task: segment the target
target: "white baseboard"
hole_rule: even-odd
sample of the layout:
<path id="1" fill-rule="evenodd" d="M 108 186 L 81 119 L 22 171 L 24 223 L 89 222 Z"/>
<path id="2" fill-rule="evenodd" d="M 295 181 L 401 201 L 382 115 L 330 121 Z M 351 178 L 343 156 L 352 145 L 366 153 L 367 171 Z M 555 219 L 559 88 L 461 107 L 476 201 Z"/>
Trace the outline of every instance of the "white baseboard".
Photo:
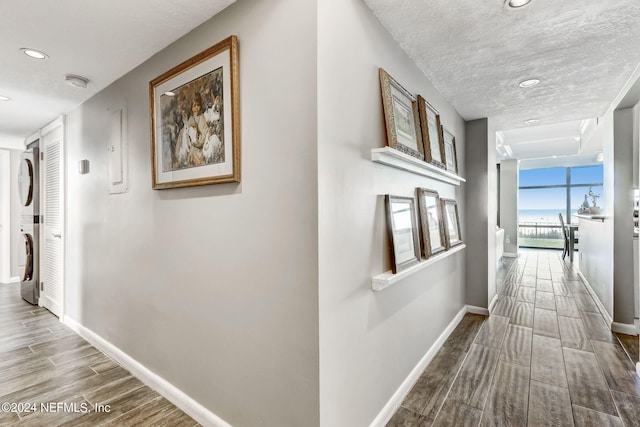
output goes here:
<path id="1" fill-rule="evenodd" d="M 230 427 L 232 426 L 200 404 L 176 387 L 161 377 L 150 370 L 117 347 L 89 329 L 65 315 L 62 322 L 104 353 L 112 358 L 145 384 L 160 394 L 198 422 L 204 426 L 223 427 Z"/>
<path id="2" fill-rule="evenodd" d="M 636 324 L 625 324 L 616 322 L 612 322 L 611 327 L 612 331 L 623 334 L 630 335 L 638 335 L 638 330 L 635 325 Z"/>
<path id="3" fill-rule="evenodd" d="M 503 255 L 503 257 L 513 258 L 517 258 L 518 256 L 518 254 L 516 253 L 509 253 L 505 252 Z"/>
<path id="4" fill-rule="evenodd" d="M 636 372 L 639 377 L 640 375 L 640 363 L 639 361 L 636 365 Z"/>
<path id="5" fill-rule="evenodd" d="M 395 413 L 403 401 L 428 365 L 433 359 L 444 343 L 468 311 L 468 306 L 464 306 L 458 313 L 414 368 L 371 423 L 369 427 L 380 427 L 385 426 Z"/>
<path id="6" fill-rule="evenodd" d="M 6 282 L 3 283 L 12 283 L 21 282 L 21 278 L 18 276 L 14 276 L 9 278 L 8 279 Z"/>
<path id="7" fill-rule="evenodd" d="M 466 305 L 466 311 L 469 313 L 477 314 L 482 315 L 489 316 L 489 309 L 481 307 Z"/>
<path id="8" fill-rule="evenodd" d="M 584 275 L 578 270 L 577 272 L 580 277 L 584 283 L 587 289 L 595 302 L 610 328 L 612 328 L 613 320 L 611 316 L 606 309 L 598 296 Z"/>

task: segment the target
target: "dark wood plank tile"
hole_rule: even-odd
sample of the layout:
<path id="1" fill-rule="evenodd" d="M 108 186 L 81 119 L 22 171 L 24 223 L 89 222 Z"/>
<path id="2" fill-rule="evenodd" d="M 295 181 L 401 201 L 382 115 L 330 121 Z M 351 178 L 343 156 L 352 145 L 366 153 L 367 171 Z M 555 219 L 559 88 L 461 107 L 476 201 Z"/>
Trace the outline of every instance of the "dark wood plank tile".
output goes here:
<path id="1" fill-rule="evenodd" d="M 553 338 L 560 338 L 556 312 L 551 310 L 535 308 L 534 313 L 534 319 L 533 334 L 541 335 Z"/>
<path id="2" fill-rule="evenodd" d="M 596 411 L 573 404 L 573 412 L 576 426 L 593 427 L 624 427 L 624 425 L 619 417 Z"/>
<path id="3" fill-rule="evenodd" d="M 22 427 L 31 427 L 56 426 L 66 422 L 70 422 L 82 416 L 84 410 L 90 410 L 91 406 L 82 396 L 72 396 L 74 397 L 58 401 L 40 401 L 46 404 L 50 402 L 53 403 L 62 402 L 69 405 L 66 411 L 64 407 L 58 410 L 56 406 L 52 407 L 50 411 L 44 410 L 39 410 L 25 414 L 21 414 L 21 421 L 16 425 Z"/>
<path id="4" fill-rule="evenodd" d="M 560 340 L 537 335 L 533 334 L 532 346 L 531 379 L 536 381 L 567 388 L 567 379 L 566 375 L 562 349 Z"/>
<path id="5" fill-rule="evenodd" d="M 530 385 L 529 395 L 528 426 L 532 427 L 545 426 L 574 426 L 570 397 L 568 388 L 554 386 L 531 380 Z"/>
<path id="6" fill-rule="evenodd" d="M 529 368 L 520 366 L 499 360 L 496 370 L 490 393 L 483 412 L 481 426 L 509 425 L 520 426 L 526 425 L 527 421 L 528 400 L 529 388 Z"/>
<path id="7" fill-rule="evenodd" d="M 592 346 L 585 329 L 583 321 L 579 318 L 575 318 L 558 316 L 558 321 L 562 344 L 563 347 L 572 348 L 585 351 L 593 352 Z"/>
<path id="8" fill-rule="evenodd" d="M 535 305 L 537 308 L 541 308 L 551 310 L 556 310 L 555 298 L 553 293 L 545 292 L 537 290 L 536 293 L 536 298 Z"/>
<path id="9" fill-rule="evenodd" d="M 554 292 L 553 285 L 553 281 L 539 278 L 537 280 L 536 288 L 538 291 L 549 292 L 553 293 Z"/>
<path id="10" fill-rule="evenodd" d="M 485 316 L 475 314 L 467 313 L 460 322 L 442 346 L 445 348 L 455 351 L 468 352 L 477 334 L 487 317 Z"/>
<path id="11" fill-rule="evenodd" d="M 614 404 L 605 378 L 594 354 L 578 350 L 564 348 L 563 351 L 570 394 L 572 403 L 586 408 L 616 416 L 617 412 Z"/>
<path id="12" fill-rule="evenodd" d="M 100 352 L 94 347 L 90 345 L 86 345 L 69 351 L 63 352 L 50 356 L 51 362 L 57 365 L 62 364 L 66 362 L 75 361 L 84 357 L 96 354 Z"/>
<path id="13" fill-rule="evenodd" d="M 584 311 L 596 313 L 600 314 L 598 307 L 591 296 L 592 295 L 581 293 L 574 293 L 573 296 L 580 311 Z"/>
<path id="14" fill-rule="evenodd" d="M 615 337 L 617 338 L 629 357 L 632 362 L 637 362 L 640 360 L 639 349 L 639 337 L 637 336 L 625 335 L 627 334 L 614 333 Z"/>
<path id="15" fill-rule="evenodd" d="M 536 287 L 537 279 L 536 275 L 527 275 L 523 276 L 519 284 L 523 287 L 529 287 L 534 288 Z"/>
<path id="16" fill-rule="evenodd" d="M 640 397 L 616 391 L 611 391 L 612 395 L 620 416 L 626 426 L 635 426 L 640 424 Z"/>
<path id="17" fill-rule="evenodd" d="M 532 303 L 535 303 L 535 296 L 536 292 L 535 287 L 528 287 L 520 286 L 518 290 L 517 296 L 517 300 L 520 301 Z"/>
<path id="18" fill-rule="evenodd" d="M 560 296 L 556 296 L 555 298 L 557 315 L 562 316 L 580 318 L 580 314 L 577 306 L 574 299 L 570 297 Z"/>
<path id="19" fill-rule="evenodd" d="M 507 317 L 492 315 L 485 321 L 474 342 L 477 344 L 495 348 L 501 348 L 504 337 L 506 333 L 509 322 L 509 318 Z"/>
<path id="20" fill-rule="evenodd" d="M 196 421 L 191 418 L 178 409 L 170 402 L 164 398 L 160 398 L 134 409 L 113 420 L 103 426 L 107 427 L 132 426 L 160 426 L 183 427 L 191 427 L 197 425 Z"/>
<path id="21" fill-rule="evenodd" d="M 386 425 L 386 427 L 426 427 L 430 425 L 423 416 L 401 406 L 391 419 Z"/>
<path id="22" fill-rule="evenodd" d="M 451 388 L 448 398 L 479 409 L 483 408 L 489 389 L 493 375 L 500 353 L 499 349 L 473 344 Z"/>
<path id="23" fill-rule="evenodd" d="M 90 346 L 88 342 L 78 335 L 74 335 L 58 339 L 54 339 L 36 344 L 31 346 L 32 352 L 42 354 L 51 355 L 81 347 Z"/>
<path id="24" fill-rule="evenodd" d="M 402 406 L 412 411 L 426 416 L 429 421 L 433 421 L 447 394 L 465 357 L 466 353 L 461 351 L 441 349 L 427 367 L 404 400 Z"/>
<path id="25" fill-rule="evenodd" d="M 532 340 L 533 332 L 531 328 L 515 325 L 509 325 L 507 333 L 502 349 L 500 360 L 525 366 L 530 366 L 531 362 L 532 344 Z"/>
<path id="26" fill-rule="evenodd" d="M 534 303 L 517 302 L 513 310 L 510 320 L 512 324 L 527 327 L 532 328 L 534 324 Z"/>
<path id="27" fill-rule="evenodd" d="M 477 427 L 480 421 L 482 414 L 480 410 L 456 401 L 451 400 L 447 400 L 438 415 L 432 427 Z"/>
<path id="28" fill-rule="evenodd" d="M 603 341 L 613 343 L 615 342 L 615 338 L 609 327 L 599 313 L 595 313 L 584 311 L 580 311 L 580 316 L 584 323 L 587 334 L 591 340 Z"/>
<path id="29" fill-rule="evenodd" d="M 567 297 L 572 296 L 572 295 L 569 289 L 564 282 L 553 282 L 553 284 L 554 294 L 558 296 L 563 296 Z"/>
<path id="30" fill-rule="evenodd" d="M 626 354 L 620 345 L 597 341 L 594 340 L 592 344 L 598 362 L 603 372 L 610 389 L 630 394 L 634 394 L 640 397 L 640 380 L 636 373 L 635 365 L 631 363 Z"/>
<path id="31" fill-rule="evenodd" d="M 516 299 L 505 295 L 499 295 L 496 303 L 492 310 L 491 314 L 501 316 L 510 317 L 516 304 Z"/>
<path id="32" fill-rule="evenodd" d="M 93 412 L 83 415 L 68 422 L 60 424 L 60 426 L 71 427 L 91 427 L 103 424 L 113 420 L 126 413 L 134 409 L 159 398 L 159 395 L 148 387 L 144 386 L 136 389 L 116 398 L 102 402 L 97 402 L 103 405 L 109 405 L 111 412 Z"/>
<path id="33" fill-rule="evenodd" d="M 578 293 L 589 294 L 589 292 L 582 282 L 578 280 L 568 280 L 565 282 L 567 286 L 572 293 Z"/>
<path id="34" fill-rule="evenodd" d="M 142 382 L 133 376 L 129 376 L 107 384 L 93 391 L 85 393 L 84 396 L 91 404 L 100 404 L 117 398 L 120 396 L 128 393 L 144 386 Z"/>

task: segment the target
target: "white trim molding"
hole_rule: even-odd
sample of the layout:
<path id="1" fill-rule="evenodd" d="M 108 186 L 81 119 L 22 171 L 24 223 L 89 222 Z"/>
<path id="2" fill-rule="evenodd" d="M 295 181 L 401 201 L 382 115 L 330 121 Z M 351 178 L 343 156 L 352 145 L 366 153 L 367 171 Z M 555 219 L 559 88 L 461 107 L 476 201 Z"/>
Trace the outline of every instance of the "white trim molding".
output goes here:
<path id="1" fill-rule="evenodd" d="M 488 311 L 490 314 L 493 310 L 498 300 L 498 294 L 496 293 L 493 298 L 489 305 L 488 310 Z"/>
<path id="2" fill-rule="evenodd" d="M 490 314 L 489 309 L 486 308 L 469 305 L 466 306 L 466 311 L 469 313 L 482 315 L 489 316 Z"/>
<path id="3" fill-rule="evenodd" d="M 611 327 L 612 331 L 615 332 L 628 335 L 638 335 L 638 330 L 635 325 L 636 324 L 627 324 L 615 322 L 612 322 Z"/>
<path id="4" fill-rule="evenodd" d="M 412 370 L 396 391 L 371 423 L 369 427 L 380 427 L 385 426 L 395 413 L 416 382 L 417 382 L 423 372 L 436 355 L 443 345 L 446 340 L 457 326 L 468 311 L 468 306 L 463 306 L 462 308 L 418 363 Z"/>
<path id="5" fill-rule="evenodd" d="M 517 253 L 513 253 L 505 252 L 503 255 L 503 257 L 514 258 L 518 258 L 518 254 Z"/>
<path id="6" fill-rule="evenodd" d="M 598 296 L 594 290 L 585 276 L 580 271 L 576 271 L 584 283 L 585 286 L 595 302 L 610 328 L 614 322 L 611 316 L 606 309 Z"/>
<path id="7" fill-rule="evenodd" d="M 147 368 L 120 349 L 94 332 L 68 316 L 63 316 L 62 322 L 101 351 L 113 359 L 148 386 L 152 389 L 156 391 L 183 411 L 199 423 L 206 426 L 221 427 L 231 427 L 231 425 L 218 416 L 207 409 L 178 388 Z"/>

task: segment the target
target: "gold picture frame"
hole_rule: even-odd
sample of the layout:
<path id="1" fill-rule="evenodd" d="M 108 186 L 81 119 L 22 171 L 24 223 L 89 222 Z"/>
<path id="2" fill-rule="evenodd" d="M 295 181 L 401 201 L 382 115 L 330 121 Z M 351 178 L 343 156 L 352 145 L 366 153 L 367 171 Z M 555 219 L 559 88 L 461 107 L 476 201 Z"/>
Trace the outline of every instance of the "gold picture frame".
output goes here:
<path id="1" fill-rule="evenodd" d="M 445 165 L 447 170 L 452 172 L 458 175 L 457 153 L 456 148 L 456 144 L 454 135 L 446 129 L 447 128 L 442 127 L 442 144 L 441 148 L 444 158 Z"/>
<path id="2" fill-rule="evenodd" d="M 463 243 L 461 232 L 457 201 L 452 199 L 441 199 L 442 207 L 442 214 L 444 218 L 445 238 L 447 250 Z"/>
<path id="3" fill-rule="evenodd" d="M 388 235 L 389 234 L 392 271 L 393 275 L 420 262 L 421 258 L 421 253 L 417 222 L 416 218 L 415 201 L 414 197 L 406 197 L 390 195 L 386 194 L 385 199 Z"/>
<path id="4" fill-rule="evenodd" d="M 445 161 L 441 147 L 443 147 L 440 116 L 437 110 L 420 95 L 417 95 L 417 102 L 419 111 L 420 123 L 425 161 L 443 169 L 446 169 Z"/>
<path id="5" fill-rule="evenodd" d="M 149 84 L 150 96 L 151 131 L 152 189 L 160 189 L 240 182 L 240 114 L 238 41 L 236 36 L 231 36 L 203 51 L 152 80 Z"/>
<path id="6" fill-rule="evenodd" d="M 446 243 L 442 213 L 442 207 L 439 195 L 436 191 L 424 188 L 417 188 L 418 204 L 420 214 L 420 218 L 422 242 L 422 256 L 426 259 L 439 253 L 446 251 Z"/>
<path id="7" fill-rule="evenodd" d="M 383 69 L 379 68 L 379 73 L 387 138 L 387 146 L 424 161 L 424 149 L 420 129 L 419 115 L 417 102 L 415 97 L 405 89 Z"/>

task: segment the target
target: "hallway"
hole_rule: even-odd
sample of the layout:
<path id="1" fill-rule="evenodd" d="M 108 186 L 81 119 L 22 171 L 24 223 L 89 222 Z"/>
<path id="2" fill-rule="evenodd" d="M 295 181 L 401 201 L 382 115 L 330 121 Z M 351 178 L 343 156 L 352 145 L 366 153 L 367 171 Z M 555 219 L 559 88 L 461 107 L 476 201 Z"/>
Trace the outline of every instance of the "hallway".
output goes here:
<path id="1" fill-rule="evenodd" d="M 62 323 L 46 309 L 30 305 L 19 297 L 19 283 L 0 284 L 0 400 L 3 404 L 0 414 L 0 426 L 102 426 L 159 425 L 192 427 L 198 424 L 168 401 L 145 385 Z M 101 405 L 102 412 L 93 410 L 95 404 Z M 68 407 L 57 406 L 64 402 Z"/>
<path id="2" fill-rule="evenodd" d="M 387 426 L 475 426 L 480 425 L 543 426 L 636 426 L 640 424 L 640 380 L 635 373 L 635 367 L 620 341 L 637 360 L 638 338 L 613 334 L 607 326 L 594 301 L 571 264 L 563 262 L 557 251 L 524 251 L 505 271 L 498 284 L 498 300 L 490 317 L 467 314 L 426 369 Z"/>

